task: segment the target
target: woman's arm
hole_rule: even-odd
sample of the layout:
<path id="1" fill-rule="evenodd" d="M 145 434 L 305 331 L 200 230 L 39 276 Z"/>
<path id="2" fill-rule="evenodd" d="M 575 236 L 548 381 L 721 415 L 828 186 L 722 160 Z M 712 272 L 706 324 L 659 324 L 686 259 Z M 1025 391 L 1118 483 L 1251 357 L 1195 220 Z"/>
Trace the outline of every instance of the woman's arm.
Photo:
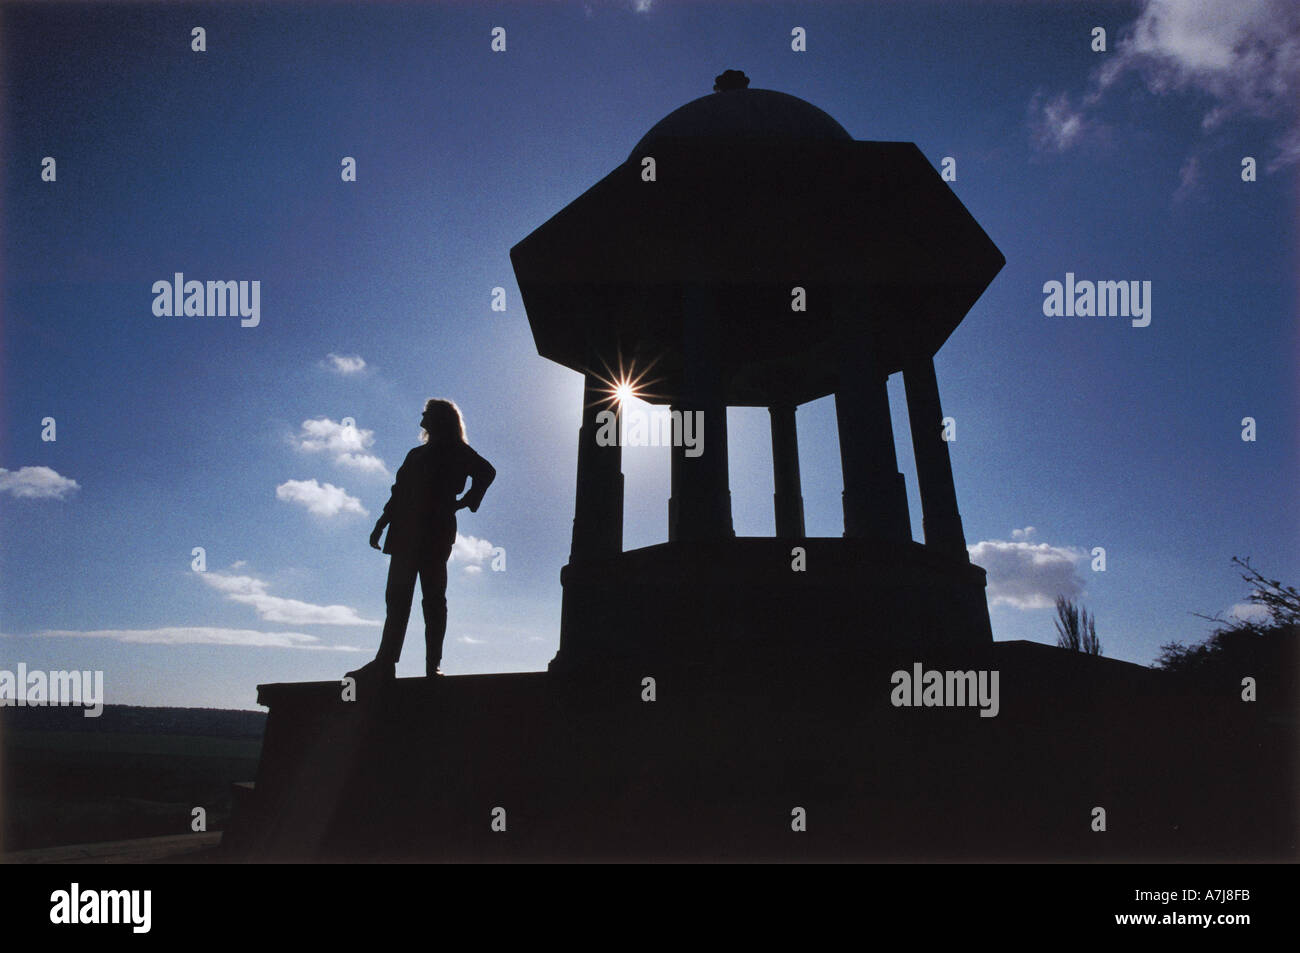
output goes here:
<path id="1" fill-rule="evenodd" d="M 406 465 L 404 460 L 403 466 L 398 471 L 390 491 L 390 497 L 385 505 L 381 514 L 375 525 L 370 538 L 371 548 L 380 549 L 379 541 L 384 528 L 391 523 L 391 510 L 397 497 L 399 483 L 402 481 L 403 469 Z"/>
<path id="2" fill-rule="evenodd" d="M 380 549 L 380 538 L 384 529 L 389 524 L 389 518 L 385 512 L 376 523 L 370 537 L 370 544 L 372 548 Z"/>
<path id="3" fill-rule="evenodd" d="M 470 458 L 469 469 L 469 476 L 472 482 L 470 488 L 457 503 L 457 509 L 468 508 L 472 512 L 476 512 L 488 488 L 494 480 L 496 475 L 496 470 L 489 462 L 467 446 Z"/>

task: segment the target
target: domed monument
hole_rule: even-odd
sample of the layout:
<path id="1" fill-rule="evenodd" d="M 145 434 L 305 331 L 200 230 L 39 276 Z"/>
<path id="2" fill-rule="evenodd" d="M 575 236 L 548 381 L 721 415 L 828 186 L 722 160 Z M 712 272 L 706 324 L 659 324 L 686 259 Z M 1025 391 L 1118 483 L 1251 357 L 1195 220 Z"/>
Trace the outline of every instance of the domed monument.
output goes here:
<path id="1" fill-rule="evenodd" d="M 1294 797 L 1271 797 L 1283 737 L 1232 694 L 1188 697 L 1160 671 L 1033 642 L 991 640 L 984 571 L 968 561 L 932 359 L 1004 264 L 1003 257 L 913 143 L 855 141 L 821 109 L 728 71 L 710 94 L 678 108 L 652 127 L 620 165 L 510 251 L 539 355 L 585 375 L 571 547 L 563 583 L 560 647 L 547 672 L 399 679 L 382 687 L 329 682 L 260 685 L 258 699 L 270 709 L 256 783 L 238 785 L 223 848 L 241 860 L 1068 860 L 1271 857 Z M 668 410 L 672 483 L 666 543 L 624 551 L 620 423 L 628 390 Z M 727 445 L 728 406 L 770 409 L 776 536 L 737 538 L 731 518 Z M 834 396 L 843 483 L 843 536 L 806 536 L 794 413 L 800 403 Z M 885 382 L 902 373 L 923 514 L 924 542 L 913 541 Z M 1276 754 L 1222 768 L 1234 751 Z"/>
<path id="2" fill-rule="evenodd" d="M 914 144 L 855 141 L 833 118 L 809 103 L 781 92 L 750 88 L 743 74 L 728 70 L 710 93 L 675 110 L 651 128 L 624 163 L 514 247 L 511 256 L 539 354 L 586 375 L 571 555 L 565 571 L 561 646 L 551 670 L 577 670 L 624 661 L 661 666 L 814 665 L 834 664 L 879 651 L 969 646 L 991 643 L 983 571 L 969 563 L 956 497 L 932 358 L 1004 264 L 1003 257 Z M 613 391 L 629 368 L 647 368 L 643 400 L 672 408 L 671 420 L 699 420 L 703 430 L 699 453 L 673 439 L 667 544 L 623 552 L 620 447 L 602 439 L 601 415 L 620 412 Z M 731 519 L 725 409 L 730 406 L 768 407 L 771 415 L 776 539 L 735 538 Z M 794 409 L 834 394 L 843 472 L 843 538 L 805 537 Z M 886 379 L 902 372 L 925 524 L 923 545 L 912 541 L 907 499 L 893 441 Z M 869 619 L 906 619 L 906 629 L 887 633 Z"/>

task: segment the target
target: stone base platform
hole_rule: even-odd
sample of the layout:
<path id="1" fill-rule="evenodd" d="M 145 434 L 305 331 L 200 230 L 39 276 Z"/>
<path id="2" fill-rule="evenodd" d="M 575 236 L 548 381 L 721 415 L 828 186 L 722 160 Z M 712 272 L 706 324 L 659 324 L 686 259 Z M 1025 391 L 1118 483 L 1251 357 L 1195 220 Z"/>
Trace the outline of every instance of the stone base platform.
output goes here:
<path id="1" fill-rule="evenodd" d="M 346 703 L 336 682 L 261 685 L 258 700 L 271 708 L 256 787 L 243 793 L 223 845 L 233 859 L 319 861 L 624 861 L 990 860 L 1165 861 L 1287 860 L 1297 857 L 1296 723 L 1241 701 L 1233 687 L 1193 698 L 1165 673 L 1027 642 L 1006 642 L 965 651 L 925 653 L 904 661 L 877 655 L 825 668 L 751 666 L 743 672 L 612 669 L 595 678 L 550 672 L 398 680 Z M 982 718 L 979 706 L 894 706 L 892 672 L 925 670 L 998 672 L 998 714 Z M 1097 807 L 1105 810 L 1105 831 L 1095 830 Z M 654 678 L 654 701 L 647 701 L 646 677 Z"/>

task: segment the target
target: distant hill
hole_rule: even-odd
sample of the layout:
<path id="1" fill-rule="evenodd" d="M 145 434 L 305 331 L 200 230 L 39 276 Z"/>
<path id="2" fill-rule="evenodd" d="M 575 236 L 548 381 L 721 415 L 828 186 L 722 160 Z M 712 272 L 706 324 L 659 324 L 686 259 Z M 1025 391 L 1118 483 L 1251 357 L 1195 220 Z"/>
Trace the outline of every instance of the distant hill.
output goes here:
<path id="1" fill-rule="evenodd" d="M 225 738 L 262 738 L 267 713 L 258 711 L 199 708 L 150 707 L 118 705 L 106 705 L 98 717 L 86 717 L 81 707 L 0 707 L 0 728 L 23 732 L 46 731 L 72 731 L 177 735 Z"/>
<path id="2" fill-rule="evenodd" d="M 193 809 L 201 806 L 206 813 L 206 831 L 222 830 L 231 812 L 231 783 L 255 779 L 267 714 L 259 711 L 107 705 L 99 717 L 87 718 L 80 707 L 0 707 L 0 781 L 4 813 L 0 820 L 0 843 L 8 851 L 192 833 Z"/>

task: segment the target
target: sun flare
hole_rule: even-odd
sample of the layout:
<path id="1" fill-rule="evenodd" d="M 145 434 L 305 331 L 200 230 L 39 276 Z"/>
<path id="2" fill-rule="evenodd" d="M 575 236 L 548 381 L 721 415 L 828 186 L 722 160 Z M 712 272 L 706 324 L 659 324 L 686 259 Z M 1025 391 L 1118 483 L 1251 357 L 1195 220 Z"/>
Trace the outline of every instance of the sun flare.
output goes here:
<path id="1" fill-rule="evenodd" d="M 626 362 L 620 352 L 613 366 L 602 360 L 603 372 L 598 371 L 593 374 L 601 386 L 597 389 L 595 401 L 605 409 L 614 409 L 617 413 L 631 402 L 644 401 L 653 403 L 662 397 L 655 391 L 655 386 L 662 378 L 649 376 L 658 359 L 653 359 L 640 367 L 637 360 Z"/>

